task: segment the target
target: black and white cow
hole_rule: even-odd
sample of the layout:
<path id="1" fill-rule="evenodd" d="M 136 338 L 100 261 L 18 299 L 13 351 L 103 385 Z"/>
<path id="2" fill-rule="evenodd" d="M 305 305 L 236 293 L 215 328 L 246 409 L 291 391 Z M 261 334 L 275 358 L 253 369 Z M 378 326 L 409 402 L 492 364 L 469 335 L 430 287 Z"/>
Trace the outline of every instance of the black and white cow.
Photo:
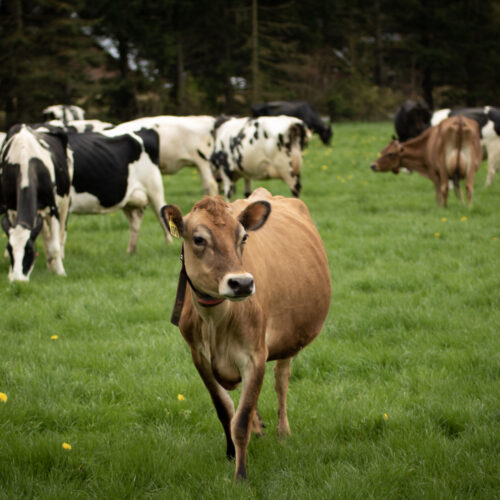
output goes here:
<path id="1" fill-rule="evenodd" d="M 197 116 L 167 116 L 144 117 L 117 125 L 113 130 L 117 132 L 136 132 L 142 130 L 148 130 L 151 138 L 149 146 L 150 152 L 156 147 L 154 154 L 158 160 L 159 168 L 163 174 L 174 174 L 181 168 L 185 166 L 193 166 L 198 169 L 205 194 L 214 195 L 218 194 L 218 186 L 213 174 L 210 159 L 214 147 L 213 130 L 215 121 L 214 117 L 205 115 Z"/>
<path id="2" fill-rule="evenodd" d="M 333 134 L 331 126 L 327 126 L 321 119 L 319 115 L 309 103 L 302 101 L 272 101 L 274 102 L 261 103 L 252 105 L 251 110 L 253 117 L 266 116 L 274 116 L 285 115 L 295 117 L 301 119 L 311 131 L 317 133 L 325 145 L 329 145 Z"/>
<path id="3" fill-rule="evenodd" d="M 302 160 L 302 153 L 308 139 L 308 131 L 304 122 L 297 118 L 283 115 L 275 117 L 243 118 L 230 118 L 222 117 L 217 122 L 215 128 L 215 148 L 211 160 L 222 180 L 225 197 L 230 200 L 235 190 L 235 184 L 238 179 L 243 177 L 245 181 L 245 197 L 251 193 L 251 179 L 259 179 L 280 178 L 289 186 L 293 195 L 299 197 L 301 188 L 300 175 Z"/>
<path id="4" fill-rule="evenodd" d="M 50 120 L 46 122 L 49 125 L 62 128 L 66 131 L 72 133 L 79 132 L 77 133 L 90 132 L 100 132 L 104 130 L 108 130 L 114 127 L 114 124 L 94 119 L 87 120 L 76 120 L 68 121 L 65 123 L 61 120 Z"/>
<path id="5" fill-rule="evenodd" d="M 158 165 L 158 140 L 157 135 L 147 130 L 142 130 L 135 133 L 126 133 L 112 129 L 97 133 L 68 133 L 69 143 L 74 155 L 74 173 L 71 191 L 71 212 L 79 214 L 102 214 L 122 209 L 129 221 L 130 237 L 127 251 L 131 254 L 135 252 L 145 207 L 150 203 L 165 233 L 167 243 L 171 242 L 171 237 L 161 218 L 160 210 L 164 203 L 164 192 L 161 174 Z"/>
<path id="6" fill-rule="evenodd" d="M 85 111 L 81 107 L 74 105 L 64 105 L 60 104 L 58 105 L 53 105 L 46 108 L 42 111 L 44 121 L 54 120 L 58 120 L 62 121 L 66 125 L 72 121 L 85 119 Z"/>
<path id="7" fill-rule="evenodd" d="M 488 171 L 486 181 L 486 186 L 491 185 L 500 165 L 500 108 L 496 107 L 487 106 L 478 108 L 466 108 L 442 109 L 435 112 L 432 117 L 432 125 L 436 125 L 446 118 L 450 116 L 462 115 L 475 120 L 479 126 L 482 146 L 486 150 L 488 161 Z"/>
<path id="8" fill-rule="evenodd" d="M 62 130 L 49 127 L 40 127 L 35 129 L 23 124 L 13 126 L 8 133 L 0 153 L 1 173 L 0 177 L 1 199 L 7 213 L 2 220 L 2 226 L 8 238 L 7 248 L 10 258 L 9 281 L 27 281 L 34 266 L 36 256 L 35 240 L 41 229 L 45 248 L 45 253 L 48 269 L 60 275 L 65 275 L 63 264 L 66 224 L 70 200 L 70 188 L 73 171 L 72 155 L 67 146 L 67 137 Z"/>
<path id="9" fill-rule="evenodd" d="M 430 126 L 430 124 L 432 113 L 428 105 L 424 102 L 420 100 L 411 100 L 411 99 L 404 102 L 402 106 L 396 111 L 394 122 L 395 130 L 400 143 L 417 136 Z"/>

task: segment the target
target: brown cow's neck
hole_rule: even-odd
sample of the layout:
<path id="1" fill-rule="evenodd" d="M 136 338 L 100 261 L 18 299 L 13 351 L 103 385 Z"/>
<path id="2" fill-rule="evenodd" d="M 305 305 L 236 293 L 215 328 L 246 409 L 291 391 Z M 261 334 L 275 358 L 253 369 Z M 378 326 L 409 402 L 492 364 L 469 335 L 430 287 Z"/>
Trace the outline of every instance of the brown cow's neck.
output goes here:
<path id="1" fill-rule="evenodd" d="M 430 128 L 415 138 L 402 143 L 402 148 L 400 158 L 401 166 L 413 170 L 420 171 L 427 170 L 427 166 L 425 162 L 425 145 L 428 140 L 430 131 Z"/>

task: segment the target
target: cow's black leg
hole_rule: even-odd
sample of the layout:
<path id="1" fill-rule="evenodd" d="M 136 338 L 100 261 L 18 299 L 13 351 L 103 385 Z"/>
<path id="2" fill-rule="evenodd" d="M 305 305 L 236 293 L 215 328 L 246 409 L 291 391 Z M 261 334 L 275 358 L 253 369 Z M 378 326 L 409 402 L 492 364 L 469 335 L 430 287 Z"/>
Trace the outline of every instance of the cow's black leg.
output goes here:
<path id="1" fill-rule="evenodd" d="M 235 447 L 231 435 L 231 423 L 234 413 L 234 404 L 228 393 L 216 380 L 213 374 L 211 367 L 206 359 L 201 356 L 198 351 L 192 349 L 192 355 L 193 361 L 203 381 L 209 392 L 217 413 L 219 419 L 223 427 L 226 438 L 226 455 L 228 459 L 234 459 L 235 455 Z"/>

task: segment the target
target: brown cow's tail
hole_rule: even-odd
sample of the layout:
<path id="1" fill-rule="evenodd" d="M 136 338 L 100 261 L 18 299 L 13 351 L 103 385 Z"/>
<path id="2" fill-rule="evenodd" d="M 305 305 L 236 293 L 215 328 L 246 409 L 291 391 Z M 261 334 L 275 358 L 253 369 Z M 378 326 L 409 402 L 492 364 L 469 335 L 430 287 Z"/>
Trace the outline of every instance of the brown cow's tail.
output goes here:
<path id="1" fill-rule="evenodd" d="M 464 136 L 468 131 L 462 116 L 456 116 L 452 126 L 446 130 L 448 137 L 446 141 L 448 151 L 446 154 L 446 169 L 448 174 L 448 178 L 453 181 L 454 188 L 458 189 L 460 179 L 464 178 L 466 174 L 468 163 L 463 146 L 464 140 Z"/>

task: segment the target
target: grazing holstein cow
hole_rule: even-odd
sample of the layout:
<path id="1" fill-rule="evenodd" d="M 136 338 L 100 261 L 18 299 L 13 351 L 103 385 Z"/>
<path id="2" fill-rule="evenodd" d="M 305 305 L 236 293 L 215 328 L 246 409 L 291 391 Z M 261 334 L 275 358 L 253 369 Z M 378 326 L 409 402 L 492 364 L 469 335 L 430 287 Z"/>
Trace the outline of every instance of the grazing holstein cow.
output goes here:
<path id="1" fill-rule="evenodd" d="M 2 204 L 7 213 L 2 220 L 2 226 L 8 238 L 7 248 L 10 258 L 9 281 L 28 281 L 36 259 L 35 240 L 41 229 L 43 238 L 48 269 L 60 275 L 65 275 L 63 264 L 66 224 L 70 199 L 70 187 L 73 170 L 72 154 L 67 147 L 67 137 L 61 130 L 48 127 L 41 127 L 35 130 L 24 124 L 14 126 L 9 130 L 0 154 L 0 183 Z"/>
<path id="2" fill-rule="evenodd" d="M 145 207 L 150 203 L 165 233 L 167 243 L 172 241 L 160 215 L 160 209 L 165 204 L 162 177 L 156 162 L 151 158 L 146 149 L 145 144 L 149 139 L 147 130 L 139 134 L 118 132 L 112 129 L 98 133 L 68 133 L 69 143 L 74 155 L 74 174 L 71 192 L 71 212 L 81 214 L 102 214 L 122 209 L 129 221 L 130 237 L 127 251 L 131 254 L 135 252 Z"/>
<path id="3" fill-rule="evenodd" d="M 74 105 L 53 105 L 44 109 L 42 113 L 44 121 L 55 120 L 60 120 L 66 125 L 71 122 L 77 120 L 85 120 L 85 111 L 81 107 Z"/>
<path id="4" fill-rule="evenodd" d="M 320 333 L 329 310 L 331 290 L 328 262 L 323 244 L 306 206 L 301 200 L 272 195 L 263 188 L 259 188 L 247 199 L 227 204 L 219 197 L 206 197 L 195 205 L 184 218 L 177 207 L 168 204 L 161 211 L 173 234 L 183 238 L 182 266 L 172 320 L 179 328 L 190 348 L 193 361 L 210 394 L 226 437 L 228 459 L 236 457 L 235 478 L 246 479 L 246 452 L 251 432 L 262 433 L 262 423 L 257 411 L 257 403 L 263 380 L 266 361 L 275 360 L 275 387 L 278 399 L 278 435 L 290 434 L 286 403 L 291 360 Z M 236 413 L 229 392 L 242 382 L 242 389 Z"/>
<path id="5" fill-rule="evenodd" d="M 286 115 L 301 119 L 308 127 L 313 132 L 317 133 L 325 145 L 329 145 L 333 134 L 331 126 L 327 126 L 321 119 L 319 115 L 309 103 L 302 101 L 272 101 L 274 102 L 261 103 L 252 105 L 251 112 L 253 117 Z"/>
<path id="6" fill-rule="evenodd" d="M 488 160 L 488 171 L 486 181 L 486 186 L 491 185 L 495 176 L 499 169 L 500 165 L 500 108 L 487 106 L 480 108 L 466 108 L 444 109 L 436 111 L 432 117 L 432 124 L 437 125 L 444 119 L 450 116 L 462 115 L 475 120 L 479 126 L 481 139 L 481 143 L 486 152 Z"/>
<path id="7" fill-rule="evenodd" d="M 224 194 L 229 201 L 235 190 L 235 184 L 238 179 L 243 177 L 245 181 L 245 197 L 251 193 L 251 179 L 258 179 L 281 178 L 289 187 L 293 195 L 299 197 L 301 188 L 300 173 L 302 162 L 302 153 L 308 139 L 306 125 L 299 119 L 283 115 L 275 117 L 243 118 L 230 118 L 222 117 L 216 122 L 215 131 L 215 147 L 211 156 L 211 160 L 222 180 Z"/>
<path id="8" fill-rule="evenodd" d="M 474 176 L 480 165 L 482 157 L 478 125 L 474 120 L 459 115 L 445 120 L 438 125 L 427 129 L 417 137 L 401 143 L 395 139 L 381 151 L 379 158 L 370 167 L 376 172 L 383 172 L 392 171 L 397 174 L 402 167 L 413 170 L 430 179 L 435 185 L 437 204 L 446 206 L 448 193 L 448 181 L 452 180 L 455 188 L 455 192 L 462 200 L 462 194 L 459 184 L 460 179 L 466 179 L 466 189 L 468 201 L 472 203 Z"/>
<path id="9" fill-rule="evenodd" d="M 51 120 L 44 122 L 52 126 L 63 128 L 65 131 L 74 133 L 95 132 L 99 132 L 113 128 L 114 124 L 94 119 L 88 120 L 77 120 L 69 121 L 65 123 L 61 120 Z"/>
<path id="10" fill-rule="evenodd" d="M 430 109 L 425 102 L 418 100 L 411 100 L 411 99 L 404 102 L 402 106 L 397 111 L 395 115 L 394 125 L 396 133 L 400 142 L 403 142 L 409 139 L 417 136 L 430 126 L 430 123 L 432 114 Z"/>
<path id="11" fill-rule="evenodd" d="M 213 174 L 210 158 L 214 146 L 213 131 L 215 118 L 210 116 L 166 116 L 144 117 L 117 125 L 113 130 L 120 132 L 136 132 L 147 129 L 150 139 L 146 146 L 151 156 L 155 156 L 160 169 L 163 174 L 174 174 L 181 168 L 187 166 L 193 166 L 198 169 L 205 194 L 214 195 L 218 194 L 218 186 Z"/>

